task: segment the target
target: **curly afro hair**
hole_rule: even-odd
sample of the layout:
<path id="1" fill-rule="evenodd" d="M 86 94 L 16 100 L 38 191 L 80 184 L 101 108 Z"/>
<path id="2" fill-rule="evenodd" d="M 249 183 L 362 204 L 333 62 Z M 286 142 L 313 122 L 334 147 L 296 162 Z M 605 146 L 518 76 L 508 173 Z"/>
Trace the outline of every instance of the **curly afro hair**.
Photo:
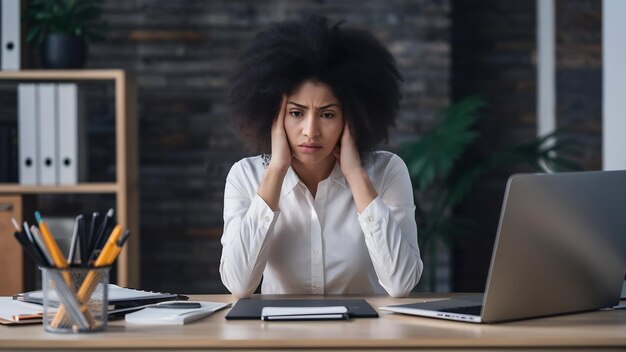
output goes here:
<path id="1" fill-rule="evenodd" d="M 394 57 L 372 34 L 363 30 L 342 27 L 340 22 L 330 27 L 325 17 L 310 15 L 295 19 L 274 24 L 268 29 L 258 33 L 238 61 L 233 79 L 229 103 L 236 128 L 244 138 L 249 149 L 256 153 L 269 153 L 271 149 L 271 125 L 277 114 L 282 95 L 289 95 L 302 83 L 307 80 L 319 81 L 329 86 L 342 105 L 342 113 L 350 125 L 360 154 L 373 150 L 376 145 L 387 140 L 389 130 L 394 124 L 401 97 L 400 85 L 402 78 L 396 67 Z"/>

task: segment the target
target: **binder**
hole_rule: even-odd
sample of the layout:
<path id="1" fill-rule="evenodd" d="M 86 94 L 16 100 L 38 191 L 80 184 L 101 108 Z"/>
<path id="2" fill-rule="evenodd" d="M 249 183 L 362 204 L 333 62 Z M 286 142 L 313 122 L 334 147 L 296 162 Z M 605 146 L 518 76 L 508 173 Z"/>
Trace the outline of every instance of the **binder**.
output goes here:
<path id="1" fill-rule="evenodd" d="M 14 156 L 14 145 L 15 139 L 13 126 L 9 123 L 0 121 L 0 183 L 16 182 L 12 178 L 13 166 L 18 164 L 18 162 L 14 162 L 13 158 Z"/>
<path id="2" fill-rule="evenodd" d="M 75 184 L 84 179 L 86 167 L 85 153 L 84 148 L 85 144 L 84 126 L 81 106 L 82 106 L 79 92 L 77 84 L 67 84 L 58 84 L 58 124 L 59 160 L 57 164 L 59 171 L 59 184 Z"/>
<path id="3" fill-rule="evenodd" d="M 58 183 L 58 169 L 57 165 L 58 159 L 58 138 L 57 89 L 56 84 L 48 83 L 40 83 L 38 87 L 39 129 L 38 127 L 39 145 L 39 152 L 40 158 L 39 162 L 40 180 L 40 184 L 54 185 Z"/>
<path id="4" fill-rule="evenodd" d="M 21 57 L 20 53 L 21 47 L 21 40 L 20 21 L 21 17 L 20 12 L 20 0 L 1 0 L 1 6 L 0 10 L 1 14 L 1 36 L 2 46 L 0 50 L 1 54 L 1 66 L 2 70 L 19 70 L 20 68 Z"/>
<path id="5" fill-rule="evenodd" d="M 137 307 L 167 301 L 185 301 L 190 298 L 186 295 L 148 291 L 122 287 L 112 284 L 108 284 L 107 288 L 108 298 L 108 303 L 115 309 Z M 40 290 L 13 295 L 13 299 L 25 302 L 39 304 L 43 304 L 43 292 Z M 52 295 L 49 299 L 54 302 L 58 302 L 58 298 Z"/>
<path id="6" fill-rule="evenodd" d="M 18 143 L 19 176 L 19 183 L 25 185 L 35 185 L 39 183 L 39 141 L 37 132 L 38 120 L 38 108 L 37 110 L 38 96 L 37 84 L 27 83 L 18 84 L 18 131 L 19 139 Z"/>

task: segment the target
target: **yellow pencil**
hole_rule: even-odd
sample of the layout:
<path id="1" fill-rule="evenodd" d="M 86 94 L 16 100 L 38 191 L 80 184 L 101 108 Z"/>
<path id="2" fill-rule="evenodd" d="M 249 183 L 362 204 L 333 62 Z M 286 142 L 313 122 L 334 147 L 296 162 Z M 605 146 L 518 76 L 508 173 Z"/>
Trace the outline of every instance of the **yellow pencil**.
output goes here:
<path id="1" fill-rule="evenodd" d="M 122 249 L 117 245 L 122 233 L 122 228 L 120 225 L 116 225 L 110 236 L 93 266 L 100 267 L 112 264 Z M 80 310 L 84 313 L 88 313 L 88 308 L 85 304 L 97 286 L 97 276 L 96 271 L 89 271 L 79 289 L 77 295 L 79 302 L 83 304 Z M 60 306 L 50 326 L 57 327 L 64 323 L 65 310 L 63 306 Z"/>
<path id="2" fill-rule="evenodd" d="M 67 268 L 69 265 L 68 261 L 65 258 L 59 247 L 43 219 L 38 211 L 36 211 L 35 214 L 43 240 L 52 258 L 55 267 L 63 269 Z"/>

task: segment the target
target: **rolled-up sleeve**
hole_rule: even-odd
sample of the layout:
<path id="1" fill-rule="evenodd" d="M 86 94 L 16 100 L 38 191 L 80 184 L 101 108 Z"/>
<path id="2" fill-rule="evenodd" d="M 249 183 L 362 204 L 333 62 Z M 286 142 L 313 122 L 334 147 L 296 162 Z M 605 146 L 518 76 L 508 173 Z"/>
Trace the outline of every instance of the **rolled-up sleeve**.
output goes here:
<path id="1" fill-rule="evenodd" d="M 268 258 L 270 239 L 279 212 L 274 212 L 256 192 L 249 189 L 246 176 L 240 164 L 236 163 L 229 172 L 226 182 L 224 196 L 224 231 L 221 241 L 223 249 L 220 264 L 220 274 L 223 283 L 232 294 L 239 298 L 251 296 L 259 284 Z"/>
<path id="2" fill-rule="evenodd" d="M 422 273 L 423 267 L 418 246 L 413 192 L 407 167 L 399 157 L 394 155 L 390 160 L 386 168 L 381 189 L 377 190 L 380 194 L 358 216 L 358 220 L 365 237 L 365 242 L 374 266 L 380 284 L 392 297 L 399 297 L 408 295 L 418 282 Z"/>

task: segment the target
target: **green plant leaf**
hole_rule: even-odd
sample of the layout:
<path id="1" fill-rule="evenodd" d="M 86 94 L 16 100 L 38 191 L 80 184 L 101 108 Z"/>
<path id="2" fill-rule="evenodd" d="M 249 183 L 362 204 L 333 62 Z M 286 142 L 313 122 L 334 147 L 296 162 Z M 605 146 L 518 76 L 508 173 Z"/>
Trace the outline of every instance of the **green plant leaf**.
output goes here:
<path id="1" fill-rule="evenodd" d="M 403 144 L 398 153 L 406 162 L 416 194 L 416 200 L 419 193 L 427 193 L 431 202 L 424 204 L 416 201 L 416 217 L 420 225 L 418 232 L 419 245 L 424 253 L 434 253 L 433 246 L 438 238 L 449 244 L 457 236 L 466 232 L 472 226 L 471 221 L 454 216 L 454 209 L 471 191 L 477 179 L 487 173 L 497 169 L 520 165 L 527 165 L 539 172 L 553 172 L 579 170 L 583 168 L 571 158 L 582 155 L 582 149 L 572 140 L 565 139 L 563 131 L 558 131 L 534 138 L 528 142 L 504 147 L 471 159 L 467 158 L 468 151 L 480 137 L 480 133 L 474 129 L 476 121 L 480 118 L 479 111 L 486 103 L 478 97 L 469 97 L 443 110 L 438 116 L 432 129 L 422 135 L 420 139 Z"/>
<path id="2" fill-rule="evenodd" d="M 29 31 L 27 35 L 27 41 L 37 46 L 41 45 L 46 35 L 55 32 L 71 34 L 77 36 L 87 43 L 92 40 L 103 39 L 108 29 L 107 24 L 101 19 L 102 11 L 102 1 L 98 0 L 31 0 L 28 4 L 27 13 L 25 18 L 29 25 Z"/>
<path id="3" fill-rule="evenodd" d="M 471 128 L 479 118 L 477 111 L 486 104 L 479 97 L 469 97 L 445 109 L 438 115 L 435 127 L 430 131 L 424 134 L 419 140 L 406 144 L 401 148 L 399 153 L 406 163 L 411 175 L 415 187 L 420 190 L 424 190 L 438 177 L 446 174 L 454 167 L 455 163 L 464 153 L 468 145 L 472 144 L 481 134 Z"/>

